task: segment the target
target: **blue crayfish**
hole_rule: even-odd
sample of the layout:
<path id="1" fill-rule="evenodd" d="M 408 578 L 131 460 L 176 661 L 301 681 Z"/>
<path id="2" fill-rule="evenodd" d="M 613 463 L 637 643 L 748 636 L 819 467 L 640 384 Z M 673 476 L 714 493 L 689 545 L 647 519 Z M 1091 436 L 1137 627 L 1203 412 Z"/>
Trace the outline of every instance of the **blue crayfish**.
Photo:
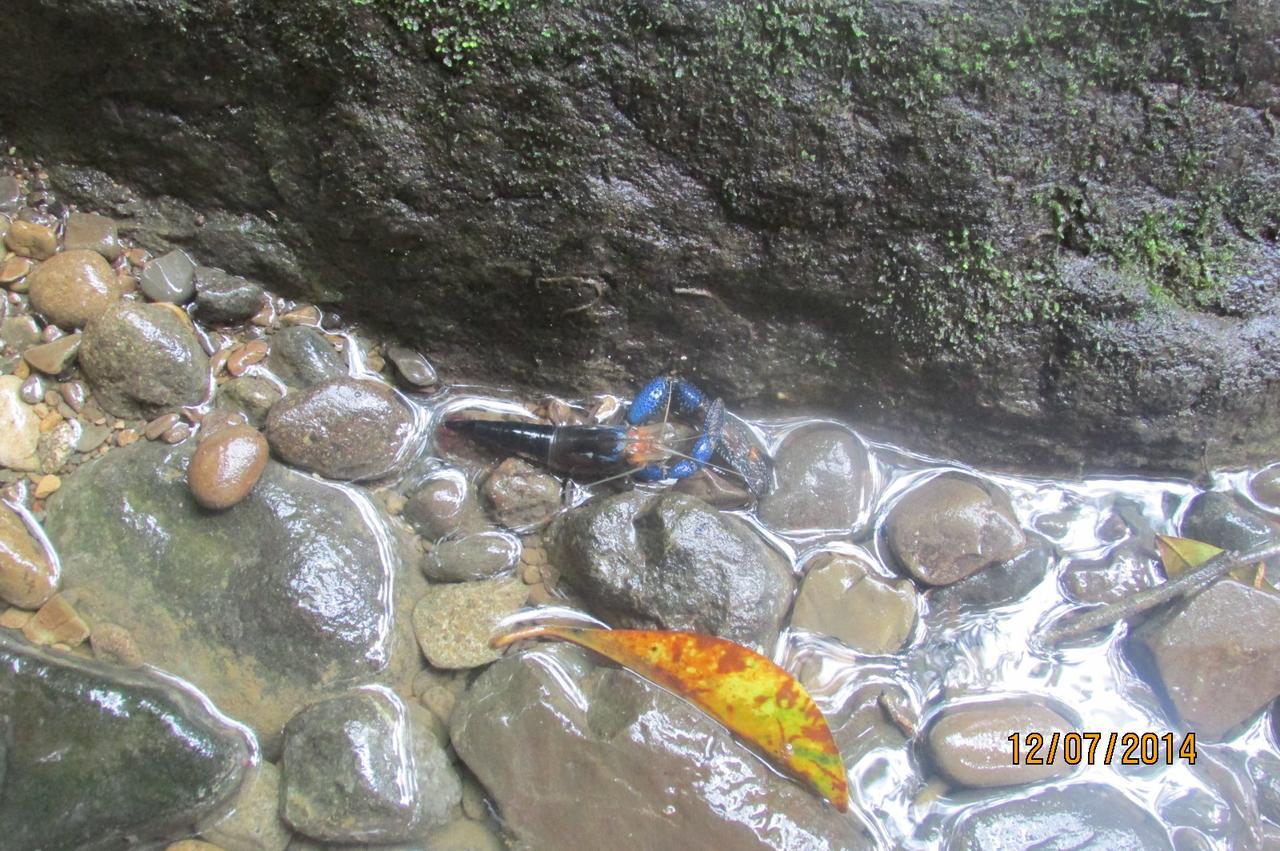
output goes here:
<path id="1" fill-rule="evenodd" d="M 691 382 L 661 376 L 650 381 L 632 401 L 623 424 L 591 426 L 466 419 L 446 420 L 444 427 L 500 451 L 513 453 L 553 470 L 573 476 L 610 477 L 631 474 L 640 482 L 687 478 L 703 468 L 717 452 L 742 477 L 753 494 L 764 495 L 769 485 L 769 464 L 746 424 L 726 412 L 722 399 L 711 400 Z M 696 430 L 687 453 L 675 449 L 676 432 L 669 419 L 671 414 L 687 420 Z"/>

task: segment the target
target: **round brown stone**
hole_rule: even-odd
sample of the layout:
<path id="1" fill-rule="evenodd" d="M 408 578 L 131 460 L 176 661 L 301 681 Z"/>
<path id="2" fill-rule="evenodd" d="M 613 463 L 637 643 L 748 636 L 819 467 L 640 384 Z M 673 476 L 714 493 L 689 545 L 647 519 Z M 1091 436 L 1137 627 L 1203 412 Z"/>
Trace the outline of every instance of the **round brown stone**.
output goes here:
<path id="1" fill-rule="evenodd" d="M 213 435 L 199 444 L 193 455 L 187 470 L 188 485 L 197 502 L 205 508 L 222 509 L 231 507 L 248 495 L 265 468 L 269 453 L 267 442 L 261 434 L 249 426 L 240 425 L 221 428 Z"/>
<path id="2" fill-rule="evenodd" d="M 61 253 L 39 265 L 28 275 L 27 282 L 32 306 L 50 321 L 62 327 L 83 327 L 87 322 L 101 314 L 123 295 L 111 266 L 99 253 L 87 250 L 76 250 Z"/>

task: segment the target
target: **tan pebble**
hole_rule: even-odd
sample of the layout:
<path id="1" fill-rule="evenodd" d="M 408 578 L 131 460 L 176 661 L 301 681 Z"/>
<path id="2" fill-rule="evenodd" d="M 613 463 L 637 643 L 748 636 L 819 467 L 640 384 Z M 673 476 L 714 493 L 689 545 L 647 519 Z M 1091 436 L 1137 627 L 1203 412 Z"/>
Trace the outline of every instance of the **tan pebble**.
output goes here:
<path id="1" fill-rule="evenodd" d="M 131 265 L 140 267 L 146 264 L 151 258 L 151 254 L 146 250 L 140 247 L 136 247 L 126 250 L 125 256 Z"/>
<path id="2" fill-rule="evenodd" d="M 221 371 L 223 370 L 232 351 L 233 350 L 228 348 L 219 350 L 212 355 L 210 359 L 211 373 L 215 376 L 220 376 Z"/>
<path id="3" fill-rule="evenodd" d="M 37 402 L 32 407 L 33 412 L 39 417 L 43 418 L 49 414 L 50 408 L 44 402 Z"/>
<path id="4" fill-rule="evenodd" d="M 130 428 L 121 430 L 117 435 L 116 440 L 118 446 L 122 447 L 127 446 L 137 441 L 140 436 L 139 432 L 135 429 Z"/>
<path id="5" fill-rule="evenodd" d="M 430 711 L 445 724 L 449 723 L 458 698 L 453 691 L 442 685 L 429 685 L 419 695 L 419 702 L 422 706 Z"/>
<path id="6" fill-rule="evenodd" d="M 226 360 L 226 368 L 229 373 L 236 377 L 242 376 L 250 365 L 258 363 L 265 359 L 269 350 L 267 343 L 261 340 L 253 340 L 235 349 Z"/>
<path id="7" fill-rule="evenodd" d="M 216 409 L 204 416 L 198 438 L 202 443 L 224 428 L 245 425 L 247 424 L 247 418 L 242 412 Z"/>
<path id="8" fill-rule="evenodd" d="M 522 580 L 528 585 L 533 585 L 541 582 L 542 577 L 540 571 L 537 566 L 526 564 L 521 570 L 520 575 Z"/>
<path id="9" fill-rule="evenodd" d="M 55 410 L 49 411 L 41 418 L 39 429 L 41 433 L 48 433 L 65 420 L 60 413 Z"/>
<path id="10" fill-rule="evenodd" d="M 269 299 L 262 309 L 249 320 L 250 324 L 259 327 L 271 327 L 275 322 L 275 308 Z"/>
<path id="11" fill-rule="evenodd" d="M 23 628 L 23 634 L 33 643 L 45 645 L 61 642 L 73 647 L 77 646 L 89 636 L 89 629 L 70 604 L 60 594 L 56 594 L 37 611 L 35 615 Z"/>
<path id="12" fill-rule="evenodd" d="M 186 325 L 191 328 L 194 328 L 194 324 L 189 314 L 179 305 L 168 302 L 152 302 L 170 311 Z"/>
<path id="13" fill-rule="evenodd" d="M 542 581 L 549 589 L 554 589 L 558 583 L 560 576 L 560 571 L 556 568 L 547 564 L 539 565 L 539 570 Z"/>
<path id="14" fill-rule="evenodd" d="M 321 312 L 319 308 L 313 305 L 301 305 L 280 316 L 281 323 L 287 325 L 298 325 L 319 326 L 321 319 Z"/>
<path id="15" fill-rule="evenodd" d="M 143 434 L 149 440 L 154 440 L 158 439 L 167 431 L 173 427 L 179 422 L 180 418 L 177 413 L 167 413 L 156 418 L 148 423 L 145 428 Z"/>
<path id="16" fill-rule="evenodd" d="M 402 494 L 392 491 L 387 493 L 384 499 L 384 505 L 388 513 L 394 516 L 401 515 L 407 502 L 406 498 Z"/>
<path id="17" fill-rule="evenodd" d="M 380 356 L 376 355 L 372 355 L 367 358 L 366 365 L 369 370 L 376 372 L 381 372 L 385 367 L 385 360 Z"/>
<path id="18" fill-rule="evenodd" d="M 463 784 L 462 793 L 462 808 L 465 815 L 472 820 L 483 820 L 488 816 L 484 793 L 477 783 L 468 778 Z"/>
<path id="19" fill-rule="evenodd" d="M 28 258 L 14 255 L 10 257 L 0 267 L 0 284 L 11 285 L 25 277 L 34 266 L 33 261 Z"/>
<path id="20" fill-rule="evenodd" d="M 90 637 L 91 648 L 95 657 L 102 660 L 131 667 L 138 667 L 142 662 L 142 656 L 130 632 L 123 627 L 112 623 L 100 623 L 92 631 Z"/>
<path id="21" fill-rule="evenodd" d="M 522 560 L 530 564 L 537 565 L 543 565 L 547 563 L 547 558 L 545 549 L 540 546 L 530 545 L 526 545 L 523 551 Z"/>
<path id="22" fill-rule="evenodd" d="M 246 497 L 260 477 L 266 465 L 269 453 L 268 445 L 261 433 L 246 425 L 225 427 L 211 437 L 199 444 L 188 465 L 187 474 L 188 485 L 197 502 L 206 508 L 219 510 L 231 507 Z"/>
<path id="23" fill-rule="evenodd" d="M 172 843 L 166 846 L 165 851 L 225 851 L 221 846 L 206 841 L 195 839 L 186 839 Z"/>
<path id="24" fill-rule="evenodd" d="M 341 335 L 331 334 L 324 334 L 325 339 L 331 344 L 338 353 L 344 352 L 347 344 L 347 339 Z"/>
<path id="25" fill-rule="evenodd" d="M 26 380 L 31 374 L 31 369 L 24 359 L 16 364 L 12 373 L 15 377 Z"/>
<path id="26" fill-rule="evenodd" d="M 187 423 L 179 422 L 166 431 L 161 435 L 161 439 L 166 443 L 173 445 L 181 442 L 187 439 L 191 433 L 191 427 Z"/>
<path id="27" fill-rule="evenodd" d="M 60 488 L 61 482 L 59 476 L 52 474 L 42 476 L 36 484 L 35 497 L 38 499 L 45 499 Z"/>
<path id="28" fill-rule="evenodd" d="M 529 593 L 528 602 L 532 605 L 536 606 L 557 604 L 561 602 L 544 584 L 539 583 L 529 586 Z"/>
<path id="29" fill-rule="evenodd" d="M 35 612 L 15 607 L 5 610 L 0 616 L 0 627 L 11 629 L 21 629 L 35 616 Z"/>
<path id="30" fill-rule="evenodd" d="M 138 291 L 140 284 L 139 279 L 132 275 L 122 272 L 117 274 L 116 279 L 117 285 L 123 295 L 131 294 Z"/>
<path id="31" fill-rule="evenodd" d="M 116 430 L 122 430 L 125 426 L 125 421 L 117 419 L 112 422 L 112 428 Z"/>
<path id="32" fill-rule="evenodd" d="M 43 403 L 51 409 L 56 408 L 60 400 L 60 397 L 57 391 L 52 389 L 46 391 L 43 398 Z"/>
<path id="33" fill-rule="evenodd" d="M 55 232 L 49 227 L 28 222 L 19 219 L 12 222 L 8 233 L 5 238 L 5 244 L 17 254 L 39 260 L 44 260 L 53 256 L 57 250 L 57 237 Z"/>
<path id="34" fill-rule="evenodd" d="M 66 328 L 79 328 L 103 313 L 122 297 L 123 293 L 111 267 L 103 257 L 94 250 L 73 250 L 59 254 L 36 267 L 28 277 L 32 307 L 53 323 Z"/>

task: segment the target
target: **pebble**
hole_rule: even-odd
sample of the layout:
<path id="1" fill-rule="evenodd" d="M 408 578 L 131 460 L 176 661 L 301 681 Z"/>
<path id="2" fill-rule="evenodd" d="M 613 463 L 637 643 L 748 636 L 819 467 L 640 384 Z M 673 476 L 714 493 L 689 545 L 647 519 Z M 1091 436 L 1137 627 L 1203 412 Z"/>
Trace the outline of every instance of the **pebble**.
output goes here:
<path id="1" fill-rule="evenodd" d="M 117 435 L 116 440 L 117 446 L 124 447 L 129 445 L 140 439 L 141 435 L 137 429 L 127 428 L 122 430 Z"/>
<path id="2" fill-rule="evenodd" d="M 263 761 L 248 777 L 239 791 L 231 814 L 201 833 L 204 837 L 231 851 L 284 851 L 289 845 L 291 833 L 279 815 L 282 782 L 279 769 L 271 762 Z"/>
<path id="3" fill-rule="evenodd" d="M 271 337 L 271 349 L 268 367 L 286 384 L 297 389 L 306 389 L 346 374 L 346 362 L 325 337 L 314 328 L 306 326 L 285 327 Z"/>
<path id="4" fill-rule="evenodd" d="M 37 449 L 40 437 L 40 421 L 32 408 L 21 399 L 23 380 L 13 375 L 0 377 L 0 466 L 19 471 L 38 470 Z"/>
<path id="5" fill-rule="evenodd" d="M 389 388 L 379 382 L 344 377 L 317 385 L 306 391 L 290 395 L 272 407 L 266 421 L 266 437 L 274 453 L 287 463 L 333 479 L 369 479 L 384 475 L 392 470 L 413 430 L 413 415 Z"/>
<path id="6" fill-rule="evenodd" d="M 53 229 L 44 225 L 36 224 L 19 219 L 12 222 L 4 240 L 6 245 L 17 254 L 37 260 L 45 260 L 53 256 L 57 250 L 57 237 Z"/>
<path id="7" fill-rule="evenodd" d="M 223 427 L 215 434 L 199 443 L 187 468 L 187 480 L 192 493 L 198 503 L 205 508 L 219 510 L 229 508 L 244 499 L 259 479 L 267 463 L 269 452 L 267 442 L 258 431 L 246 425 Z"/>
<path id="8" fill-rule="evenodd" d="M 204 416 L 201 422 L 201 428 L 198 439 L 202 442 L 207 440 L 225 428 L 239 426 L 244 426 L 248 424 L 247 418 L 242 412 L 215 409 Z"/>
<path id="9" fill-rule="evenodd" d="M 280 316 L 281 323 L 285 325 L 303 325 L 315 327 L 320 326 L 322 315 L 320 309 L 313 305 L 301 305 Z"/>
<path id="10" fill-rule="evenodd" d="M 161 439 L 166 443 L 171 445 L 179 443 L 187 439 L 191 434 L 191 427 L 186 423 L 181 422 L 176 424 L 167 430 L 161 435 Z"/>
<path id="11" fill-rule="evenodd" d="M 39 376 L 33 375 L 23 381 L 20 392 L 20 398 L 26 403 L 34 406 L 43 402 L 45 394 L 43 381 Z"/>
<path id="12" fill-rule="evenodd" d="M 405 347 L 394 346 L 387 349 L 387 354 L 394 365 L 400 377 L 409 384 L 416 387 L 427 388 L 436 386 L 439 382 L 436 371 L 423 355 L 416 351 Z"/>
<path id="13" fill-rule="evenodd" d="M 151 254 L 146 249 L 139 247 L 134 247 L 125 251 L 125 257 L 132 266 L 140 268 L 146 264 L 151 258 Z"/>
<path id="14" fill-rule="evenodd" d="M 82 453 L 89 453 L 103 445 L 113 432 L 110 426 L 89 424 L 82 426 L 80 436 L 75 445 L 75 451 Z"/>
<path id="15" fill-rule="evenodd" d="M 1044 765 L 1029 764 L 1024 760 L 1016 764 L 1012 762 L 1009 737 L 1016 732 L 1023 737 L 1033 731 L 1044 736 L 1046 741 L 1052 736 L 1073 731 L 1076 727 L 1058 713 L 1028 698 L 1010 698 L 1001 700 L 962 704 L 944 708 L 930 726 L 926 736 L 927 749 L 935 767 L 954 784 L 971 787 L 995 787 L 1027 784 L 1065 776 L 1074 770 L 1064 759 L 1063 749 L 1058 747 L 1051 763 L 1043 753 Z"/>
<path id="16" fill-rule="evenodd" d="M 62 420 L 60 414 L 53 412 L 42 423 L 42 430 L 45 423 L 53 422 L 41 439 L 37 451 L 41 470 L 47 473 L 53 473 L 63 469 L 75 452 L 75 447 L 81 437 L 82 425 L 77 421 Z"/>
<path id="17" fill-rule="evenodd" d="M 973 477 L 948 474 L 932 478 L 912 489 L 894 506 L 886 521 L 888 544 L 898 562 L 921 582 L 937 586 L 955 583 L 990 565 L 1009 560 L 1027 548 L 1026 538 L 1006 502 L 999 502 Z"/>
<path id="18" fill-rule="evenodd" d="M 22 631 L 25 637 L 34 644 L 45 645 L 60 643 L 75 647 L 85 641 L 90 634 L 87 626 L 67 600 L 60 594 L 56 594 L 39 608 L 34 617 L 24 625 Z"/>
<path id="19" fill-rule="evenodd" d="M 7 317 L 0 321 L 0 344 L 7 348 L 20 352 L 40 343 L 40 329 L 34 318 L 30 316 L 19 315 Z"/>
<path id="20" fill-rule="evenodd" d="M 121 246 L 118 237 L 117 226 L 114 220 L 99 214 L 75 212 L 68 216 L 63 236 L 64 250 L 92 250 L 97 252 L 112 263 L 120 256 Z"/>
<path id="21" fill-rule="evenodd" d="M 494 520 L 505 526 L 514 528 L 540 523 L 553 517 L 560 509 L 562 485 L 555 477 L 519 458 L 512 457 L 506 459 L 488 475 L 481 486 L 481 490 Z"/>
<path id="22" fill-rule="evenodd" d="M 1280 512 L 1280 465 L 1273 465 L 1258 472 L 1251 478 L 1249 487 L 1252 494 L 1257 501 L 1271 510 Z"/>
<path id="23" fill-rule="evenodd" d="M 870 459 L 866 449 L 857 437 L 843 429 L 825 426 L 801 429 L 788 436 L 778 451 L 774 463 L 776 485 L 760 502 L 760 519 L 772 528 L 789 531 L 816 530 L 846 530 L 862 525 L 868 516 L 875 489 Z"/>
<path id="24" fill-rule="evenodd" d="M 792 625 L 814 632 L 833 636 L 852 648 L 868 653 L 884 654 L 900 650 L 907 642 L 917 619 L 919 605 L 917 591 L 909 580 L 888 581 L 876 575 L 868 557 L 839 554 L 820 562 L 806 572 L 793 609 Z"/>
<path id="25" fill-rule="evenodd" d="M 104 661 L 129 667 L 139 667 L 143 661 L 142 656 L 130 632 L 122 626 L 111 623 L 98 623 L 90 634 L 90 644 L 95 657 Z"/>
<path id="26" fill-rule="evenodd" d="M 26 279 L 29 288 L 32 307 L 49 321 L 65 328 L 80 328 L 103 313 L 123 296 L 123 291 L 107 261 L 99 254 L 93 251 L 80 250 L 63 252 L 36 267 Z"/>
<path id="27" fill-rule="evenodd" d="M 82 335 L 77 333 L 64 336 L 49 342 L 26 349 L 23 353 L 24 360 L 33 368 L 47 375 L 57 375 L 70 367 L 77 357 Z"/>
<path id="28" fill-rule="evenodd" d="M 235 377 L 239 377 L 243 375 L 249 366 L 263 361 L 267 356 L 269 349 L 268 344 L 262 340 L 253 340 L 233 350 L 226 359 L 225 366 L 228 372 Z"/>
<path id="29" fill-rule="evenodd" d="M 77 381 L 72 381 L 60 385 L 59 390 L 64 400 L 71 409 L 78 412 L 82 409 L 87 398 L 87 391 L 83 382 Z"/>
<path id="30" fill-rule="evenodd" d="M 17 178 L 11 175 L 0 176 L 0 210 L 9 213 L 17 210 L 21 204 L 23 195 L 23 189 Z"/>
<path id="31" fill-rule="evenodd" d="M 266 379 L 252 376 L 245 376 L 228 381 L 219 387 L 215 401 L 216 408 L 242 413 L 251 425 L 260 428 L 265 424 L 269 410 L 281 397 L 281 392 L 273 383 Z"/>
<path id="32" fill-rule="evenodd" d="M 0 284 L 12 285 L 24 279 L 34 266 L 33 260 L 15 254 L 0 264 Z M 15 288 L 11 287 L 15 291 L 20 291 Z"/>
<path id="33" fill-rule="evenodd" d="M 423 653 L 434 667 L 446 669 L 461 669 L 477 667 L 496 660 L 500 654 L 489 646 L 489 641 L 498 621 L 525 605 L 530 591 L 519 578 L 508 578 L 432 586 L 415 606 L 412 618 L 414 632 Z"/>
<path id="34" fill-rule="evenodd" d="M 152 301 L 181 304 L 189 301 L 195 292 L 195 276 L 196 264 L 183 250 L 175 249 L 147 263 L 143 269 L 139 278 L 139 286 L 144 295 Z"/>
<path id="35" fill-rule="evenodd" d="M 521 550 L 520 542 L 514 536 L 499 532 L 486 532 L 443 541 L 434 547 L 424 560 L 423 569 L 428 578 L 444 582 L 457 582 L 490 578 L 513 568 L 519 559 Z"/>
<path id="36" fill-rule="evenodd" d="M 460 530 L 469 532 L 478 531 L 487 525 L 480 507 L 465 477 L 458 471 L 447 471 L 429 479 L 409 497 L 403 512 L 404 516 L 418 533 L 428 540 L 434 541 Z"/>
<path id="37" fill-rule="evenodd" d="M 218 324 L 240 323 L 248 320 L 262 308 L 265 294 L 261 286 L 242 278 L 233 276 L 220 269 L 202 266 L 195 269 L 194 278 L 196 294 L 197 312 L 201 319 Z"/>
<path id="38" fill-rule="evenodd" d="M 36 488 L 34 494 L 36 499 L 44 499 L 51 495 L 59 489 L 61 485 L 61 480 L 58 475 L 48 474 L 39 479 L 36 483 Z"/>
<path id="39" fill-rule="evenodd" d="M 49 343 L 66 336 L 66 332 L 55 325 L 48 325 L 41 329 L 40 336 L 41 341 L 45 343 Z"/>
<path id="40" fill-rule="evenodd" d="M 181 417 L 176 413 L 171 412 L 160 416 L 149 422 L 146 426 L 143 432 L 144 436 L 149 440 L 157 440 L 167 431 L 177 424 Z"/>
<path id="41" fill-rule="evenodd" d="M 42 547 L 31 534 L 21 516 L 0 502 L 0 599 L 24 609 L 36 609 L 49 600 L 56 588 L 57 577 Z"/>

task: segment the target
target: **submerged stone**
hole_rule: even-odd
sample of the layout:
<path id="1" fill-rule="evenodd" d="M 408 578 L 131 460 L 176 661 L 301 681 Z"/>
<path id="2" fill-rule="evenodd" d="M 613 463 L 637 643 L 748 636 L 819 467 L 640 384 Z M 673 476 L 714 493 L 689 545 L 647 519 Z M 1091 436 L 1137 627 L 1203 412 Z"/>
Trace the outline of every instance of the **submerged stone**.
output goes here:
<path id="1" fill-rule="evenodd" d="M 248 320 L 262 308 L 264 295 L 262 287 L 243 278 L 233 276 L 220 269 L 209 267 L 196 267 L 194 275 L 198 316 L 203 320 L 216 323 L 234 323 Z"/>
<path id="2" fill-rule="evenodd" d="M 53 595 L 58 577 L 40 545 L 32 536 L 22 518 L 7 506 L 0 502 L 0 600 L 23 609 L 37 609 Z"/>
<path id="3" fill-rule="evenodd" d="M 123 849 L 140 840 L 162 841 L 190 834 L 198 820 L 216 813 L 235 794 L 251 758 L 250 744 L 241 732 L 215 718 L 193 697 L 152 674 L 113 668 L 63 655 L 49 655 L 0 632 L 0 736 L 4 782 L 0 802 L 0 845 L 16 849 Z"/>
<path id="4" fill-rule="evenodd" d="M 1048 758 L 1048 747 L 1038 755 L 1044 764 L 1031 764 L 1023 757 L 1015 764 L 1009 736 L 1016 733 L 1021 737 L 1022 757 L 1027 755 L 1025 739 L 1030 732 L 1039 733 L 1047 743 L 1050 737 L 1076 730 L 1075 726 L 1060 714 L 1030 698 L 1006 698 L 1001 700 L 966 703 L 945 707 L 931 724 L 926 739 L 929 755 L 935 767 L 953 783 L 974 787 L 993 787 L 1025 784 L 1062 777 L 1071 773 L 1074 767 L 1066 762 L 1063 749 L 1056 746 L 1052 761 Z"/>
<path id="5" fill-rule="evenodd" d="M 869 455 L 857 437 L 845 430 L 831 427 L 804 428 L 789 436 L 777 453 L 774 464 L 776 486 L 760 502 L 760 519 L 769 526 L 784 531 L 819 530 L 848 530 L 865 521 L 874 493 L 874 483 Z"/>
<path id="6" fill-rule="evenodd" d="M 1172 847 L 1168 836 L 1155 817 L 1109 786 L 1090 782 L 1060 787 L 1051 787 L 1025 797 L 983 806 L 965 811 L 951 831 L 945 847 L 947 851 L 990 851 L 994 849 L 1015 849 L 1048 848 L 1073 851 L 1171 851 Z"/>
<path id="7" fill-rule="evenodd" d="M 204 399 L 209 380 L 209 360 L 199 345 L 190 322 L 180 310 L 169 305 L 122 302 L 109 308 L 86 326 L 79 353 L 79 362 L 93 388 L 96 400 L 109 412 L 118 416 L 148 418 L 170 407 L 198 404 Z"/>
<path id="8" fill-rule="evenodd" d="M 565 580 L 591 605 L 593 611 L 618 626 L 688 630 L 724 637 L 771 653 L 795 589 L 789 565 L 744 523 L 686 495 L 629 493 L 592 501 L 561 516 L 547 532 L 549 554 Z"/>
<path id="9" fill-rule="evenodd" d="M 917 620 L 918 594 L 909 579 L 887 580 L 878 576 L 865 557 L 838 554 L 808 568 L 796 599 L 791 622 L 792 626 L 835 637 L 852 648 L 869 653 L 893 653 L 905 645 Z"/>
<path id="10" fill-rule="evenodd" d="M 285 727 L 282 770 L 283 784 L 281 814 L 293 829 L 318 840 L 345 843 L 384 843 L 405 841 L 446 823 L 461 797 L 461 782 L 441 747 L 427 730 L 411 723 L 404 705 L 388 691 L 364 689 L 314 703 L 297 714 Z"/>
<path id="11" fill-rule="evenodd" d="M 189 255 L 179 248 L 154 259 L 146 264 L 141 273 L 139 280 L 140 290 L 152 301 L 182 304 L 188 301 L 195 292 L 194 276 L 196 265 Z"/>
<path id="12" fill-rule="evenodd" d="M 277 331 L 271 338 L 271 349 L 267 364 L 271 371 L 292 388 L 305 389 L 343 375 L 347 372 L 346 362 L 320 332 L 310 326 L 290 326 Z"/>
<path id="13" fill-rule="evenodd" d="M 253 726 L 270 752 L 285 721 L 301 706 L 354 679 L 369 680 L 416 664 L 405 622 L 404 652 L 390 671 L 384 671 L 397 645 L 392 629 L 391 573 L 395 556 L 371 505 L 356 495 L 270 461 L 252 491 L 236 505 L 214 513 L 200 507 L 187 488 L 186 472 L 193 447 L 141 442 L 116 450 L 76 471 L 50 500 L 44 527 L 62 559 L 65 581 L 80 592 L 78 608 L 91 623 L 110 621 L 130 631 L 144 660 L 191 680 L 229 714 Z M 396 590 L 413 595 L 412 574 L 396 581 Z"/>
<path id="14" fill-rule="evenodd" d="M 118 282 L 113 269 L 98 252 L 83 250 L 71 250 L 55 256 L 38 265 L 27 277 L 26 283 L 29 288 L 32 306 L 50 322 L 65 328 L 81 328 L 123 297 L 123 289 Z"/>
<path id="15" fill-rule="evenodd" d="M 870 849 L 875 844 L 856 815 L 842 814 L 801 785 L 775 772 L 710 718 L 685 701 L 621 669 L 595 665 L 577 648 L 549 646 L 500 660 L 484 671 L 464 694 L 451 720 L 451 736 L 455 749 L 496 801 L 500 817 L 522 848 L 593 848 L 616 844 L 623 847 L 668 848 L 754 849 Z"/>

